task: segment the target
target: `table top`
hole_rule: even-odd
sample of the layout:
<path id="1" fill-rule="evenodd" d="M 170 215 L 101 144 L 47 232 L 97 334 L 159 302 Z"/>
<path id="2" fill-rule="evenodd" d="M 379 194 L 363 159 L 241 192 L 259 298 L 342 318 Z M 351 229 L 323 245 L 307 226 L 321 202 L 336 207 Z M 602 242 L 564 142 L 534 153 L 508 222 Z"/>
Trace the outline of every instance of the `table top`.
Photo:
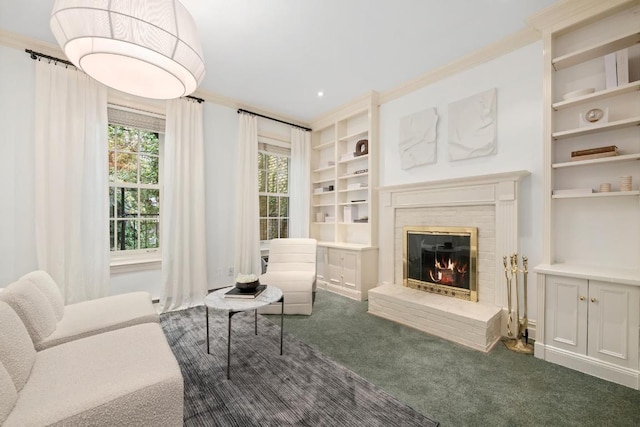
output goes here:
<path id="1" fill-rule="evenodd" d="M 256 298 L 225 298 L 224 294 L 232 288 L 233 286 L 220 289 L 209 294 L 205 297 L 204 302 L 207 307 L 220 310 L 231 311 L 244 311 L 253 310 L 270 304 L 279 301 L 283 294 L 280 289 L 269 284 L 266 289 Z"/>

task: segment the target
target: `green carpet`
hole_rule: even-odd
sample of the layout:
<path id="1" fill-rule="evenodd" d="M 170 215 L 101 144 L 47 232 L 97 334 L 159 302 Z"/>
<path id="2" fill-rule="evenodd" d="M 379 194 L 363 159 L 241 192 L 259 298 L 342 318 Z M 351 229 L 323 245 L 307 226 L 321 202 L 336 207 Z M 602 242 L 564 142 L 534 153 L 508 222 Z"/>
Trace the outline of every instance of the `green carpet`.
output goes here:
<path id="1" fill-rule="evenodd" d="M 640 426 L 640 392 L 525 355 L 517 354 L 507 350 L 500 342 L 490 353 L 485 354 L 366 313 L 367 302 L 358 302 L 320 289 L 316 294 L 312 316 L 285 316 L 284 328 L 337 362 L 352 370 L 425 415 L 432 416 L 445 426 Z"/>

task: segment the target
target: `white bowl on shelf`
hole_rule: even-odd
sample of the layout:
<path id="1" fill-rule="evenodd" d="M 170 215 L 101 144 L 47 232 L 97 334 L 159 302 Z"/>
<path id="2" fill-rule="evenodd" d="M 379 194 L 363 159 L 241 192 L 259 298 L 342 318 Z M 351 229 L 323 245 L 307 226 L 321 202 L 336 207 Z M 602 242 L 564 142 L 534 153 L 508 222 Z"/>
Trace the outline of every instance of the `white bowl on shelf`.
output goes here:
<path id="1" fill-rule="evenodd" d="M 581 89 L 567 93 L 567 94 L 563 95 L 563 100 L 568 100 L 576 98 L 590 94 L 595 92 L 595 88 L 583 88 L 585 89 Z"/>

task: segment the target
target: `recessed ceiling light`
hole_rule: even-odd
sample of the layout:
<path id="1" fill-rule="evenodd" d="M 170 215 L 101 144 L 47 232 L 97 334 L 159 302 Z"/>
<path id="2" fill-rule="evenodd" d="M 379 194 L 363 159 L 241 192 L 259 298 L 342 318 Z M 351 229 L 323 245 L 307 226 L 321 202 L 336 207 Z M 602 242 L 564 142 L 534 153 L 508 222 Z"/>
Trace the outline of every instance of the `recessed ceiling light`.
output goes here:
<path id="1" fill-rule="evenodd" d="M 318 91 L 317 95 L 318 97 L 322 97 L 324 96 L 324 92 L 322 91 Z"/>

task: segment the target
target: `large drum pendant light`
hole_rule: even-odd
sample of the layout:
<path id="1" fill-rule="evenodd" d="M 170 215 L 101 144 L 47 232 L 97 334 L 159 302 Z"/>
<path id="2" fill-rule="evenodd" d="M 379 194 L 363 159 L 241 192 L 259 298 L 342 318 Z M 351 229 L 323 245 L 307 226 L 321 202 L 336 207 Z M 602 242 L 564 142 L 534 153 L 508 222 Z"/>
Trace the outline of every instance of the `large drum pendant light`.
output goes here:
<path id="1" fill-rule="evenodd" d="M 89 75 L 106 85 L 127 93 L 155 99 L 172 99 L 192 93 L 202 81 L 205 71 L 202 50 L 194 19 L 178 0 L 56 0 L 51 14 L 50 25 L 54 36 L 71 62 Z"/>

